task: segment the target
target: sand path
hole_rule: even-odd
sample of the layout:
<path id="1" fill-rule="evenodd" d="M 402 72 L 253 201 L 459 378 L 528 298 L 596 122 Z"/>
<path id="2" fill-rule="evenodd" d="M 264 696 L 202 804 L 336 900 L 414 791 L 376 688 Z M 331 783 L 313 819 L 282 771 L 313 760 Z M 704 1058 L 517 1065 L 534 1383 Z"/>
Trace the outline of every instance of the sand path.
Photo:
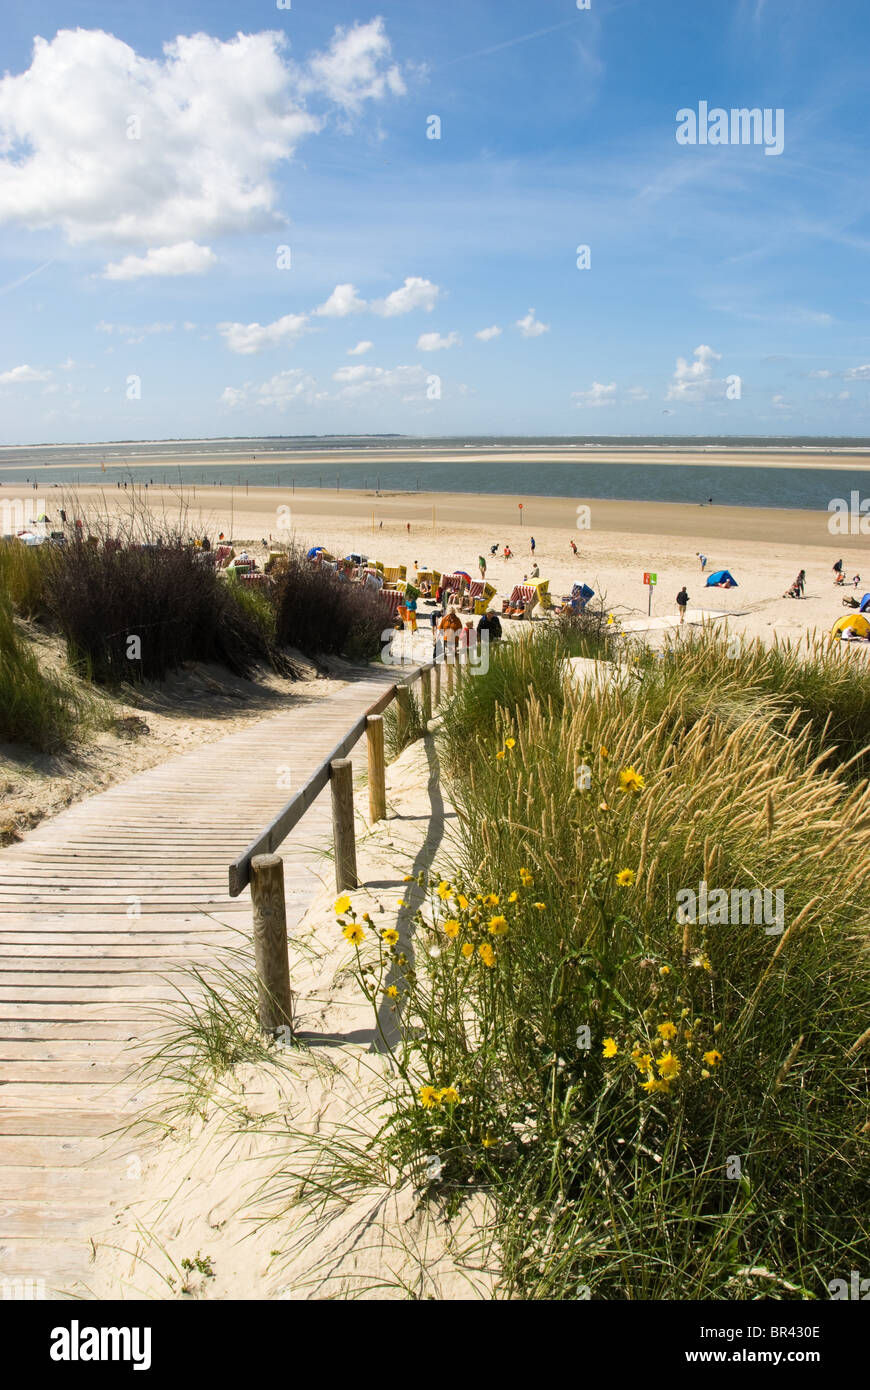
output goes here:
<path id="1" fill-rule="evenodd" d="M 234 900 L 227 893 L 227 868 L 391 682 L 387 674 L 366 676 L 318 702 L 288 710 L 147 771 L 73 806 L 0 853 L 0 1289 L 12 1296 L 63 1297 L 87 1289 L 91 1233 L 105 1229 L 133 1194 L 145 1157 L 142 1135 L 105 1138 L 141 1114 L 148 1097 L 130 1072 L 148 1054 L 156 1004 L 178 997 L 171 981 L 186 967 L 207 965 L 217 945 L 233 945 L 252 928 L 249 892 Z M 328 788 L 283 845 L 289 928 L 293 928 L 333 871 L 322 855 L 332 845 Z M 365 740 L 355 748 L 355 759 L 365 758 Z"/>

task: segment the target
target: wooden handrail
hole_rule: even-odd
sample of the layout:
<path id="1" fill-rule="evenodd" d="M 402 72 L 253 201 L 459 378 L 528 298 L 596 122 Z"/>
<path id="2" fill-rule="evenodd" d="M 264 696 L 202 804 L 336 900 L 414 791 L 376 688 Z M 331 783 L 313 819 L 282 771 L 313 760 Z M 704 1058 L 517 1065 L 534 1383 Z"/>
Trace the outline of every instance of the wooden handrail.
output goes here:
<path id="1" fill-rule="evenodd" d="M 266 828 L 228 868 L 229 895 L 236 898 L 251 882 L 251 862 L 256 856 L 273 854 L 331 780 L 331 764 L 346 757 L 367 731 L 369 717 L 382 714 L 395 698 L 399 689 L 405 689 L 425 672 L 432 672 L 435 661 L 422 664 L 411 671 L 404 680 L 394 683 L 356 722 L 341 741 L 323 761 L 300 790 L 286 804 Z"/>

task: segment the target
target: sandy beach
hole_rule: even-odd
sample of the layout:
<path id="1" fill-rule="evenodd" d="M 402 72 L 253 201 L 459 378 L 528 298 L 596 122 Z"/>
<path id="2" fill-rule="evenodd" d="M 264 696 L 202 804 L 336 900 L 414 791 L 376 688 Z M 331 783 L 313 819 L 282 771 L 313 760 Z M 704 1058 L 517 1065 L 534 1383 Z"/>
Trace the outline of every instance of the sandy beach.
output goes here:
<path id="1" fill-rule="evenodd" d="M 827 512 L 680 504 L 485 494 L 385 493 L 254 487 L 212 487 L 130 489 L 48 487 L 37 492 L 55 526 L 61 507 L 69 518 L 129 515 L 133 508 L 147 508 L 156 527 L 175 527 L 183 517 L 191 530 L 231 536 L 236 546 L 262 551 L 269 539 L 323 545 L 338 556 L 357 551 L 388 564 L 465 570 L 477 578 L 479 555 L 487 559 L 487 578 L 498 587 L 496 607 L 532 569 L 531 538 L 536 538 L 535 560 L 557 599 L 579 580 L 591 585 L 610 608 L 618 609 L 633 625 L 648 614 L 648 591 L 642 582 L 645 571 L 658 575 L 652 603 L 653 630 L 676 619 L 676 592 L 686 584 L 691 611 L 726 612 L 731 630 L 751 636 L 795 636 L 812 629 L 828 630 L 843 613 L 842 595 L 870 590 L 870 561 L 865 537 L 831 535 Z M 706 573 L 727 567 L 738 582 L 736 590 L 707 589 L 696 551 L 708 556 Z M 801 602 L 782 597 L 801 568 L 807 570 L 806 594 Z M 832 565 L 843 558 L 847 588 L 834 588 Z M 0 486 L 0 505 L 20 495 L 20 489 Z M 501 553 L 507 543 L 514 555 L 505 562 Z M 500 552 L 492 558 L 489 549 L 497 543 Z M 853 589 L 855 574 L 865 576 Z"/>

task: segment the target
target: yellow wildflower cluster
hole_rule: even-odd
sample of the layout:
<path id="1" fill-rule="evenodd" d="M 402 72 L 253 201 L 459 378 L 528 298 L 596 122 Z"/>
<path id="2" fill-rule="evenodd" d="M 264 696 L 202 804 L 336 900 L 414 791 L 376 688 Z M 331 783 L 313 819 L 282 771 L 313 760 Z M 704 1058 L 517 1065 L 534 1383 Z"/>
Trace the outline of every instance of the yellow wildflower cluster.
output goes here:
<path id="1" fill-rule="evenodd" d="M 419 1099 L 424 1108 L 433 1109 L 443 1105 L 454 1105 L 460 1103 L 460 1095 L 458 1089 L 454 1086 L 448 1086 L 439 1089 L 430 1084 L 419 1087 L 418 1094 Z"/>
<path id="2" fill-rule="evenodd" d="M 694 1040 L 696 1030 L 701 1028 L 700 1020 L 695 1020 L 695 1026 L 683 1029 L 682 1039 L 686 1046 L 685 1056 L 680 1056 L 677 1050 L 680 1029 L 672 1019 L 663 1019 L 656 1025 L 653 1038 L 643 1043 L 635 1040 L 623 1048 L 615 1037 L 605 1037 L 602 1042 L 602 1055 L 605 1060 L 624 1058 L 629 1074 L 637 1073 L 641 1090 L 648 1096 L 665 1095 L 671 1092 L 674 1084 L 688 1076 L 709 1079 L 711 1071 L 723 1063 L 723 1054 L 716 1049 L 710 1049 L 698 1057 Z M 683 1010 L 681 1016 L 684 1020 L 689 1010 Z M 703 1068 L 698 1067 L 701 1060 L 705 1064 Z"/>
<path id="3" fill-rule="evenodd" d="M 512 736 L 505 739 L 504 747 L 496 753 L 496 759 L 499 761 L 503 761 L 508 753 L 516 746 L 516 741 Z"/>

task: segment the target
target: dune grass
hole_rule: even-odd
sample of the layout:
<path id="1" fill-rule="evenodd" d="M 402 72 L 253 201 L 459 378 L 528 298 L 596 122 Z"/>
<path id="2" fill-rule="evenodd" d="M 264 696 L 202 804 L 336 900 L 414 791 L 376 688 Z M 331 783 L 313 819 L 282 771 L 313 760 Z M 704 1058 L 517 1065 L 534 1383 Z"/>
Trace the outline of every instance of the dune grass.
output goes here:
<path id="1" fill-rule="evenodd" d="M 70 682 L 41 671 L 37 658 L 16 628 L 10 598 L 0 588 L 0 740 L 25 744 L 41 752 L 59 752 L 83 735 L 97 719 L 96 704 L 79 693 Z"/>
<path id="2" fill-rule="evenodd" d="M 670 680 L 633 681 L 623 689 L 553 689 L 553 651 L 531 642 L 522 652 L 503 652 L 508 672 L 490 686 L 518 693 L 517 669 L 526 683 L 526 697 L 484 714 L 484 677 L 466 683 L 445 731 L 461 828 L 455 861 L 398 943 L 376 939 L 344 901 L 344 922 L 359 927 L 359 984 L 377 1006 L 390 978 L 404 1025 L 394 1058 L 404 1086 L 379 1140 L 401 1172 L 437 1156 L 437 1190 L 460 1200 L 471 1182 L 495 1198 L 504 1292 L 534 1298 L 825 1298 L 829 1279 L 868 1262 L 868 1224 L 861 1196 L 867 1181 L 868 842 L 870 791 L 830 754 L 816 752 L 818 728 L 797 709 L 766 711 L 765 689 L 739 719 L 729 698 L 721 718 L 714 699 L 686 710 L 689 671 L 698 692 L 719 673 L 708 648 L 683 655 Z M 679 920 L 677 893 L 703 884 L 713 889 L 782 892 L 782 922 L 730 910 L 731 922 Z M 816 678 L 789 658 L 794 690 L 812 687 Z M 469 704 L 481 731 L 469 749 Z"/>

